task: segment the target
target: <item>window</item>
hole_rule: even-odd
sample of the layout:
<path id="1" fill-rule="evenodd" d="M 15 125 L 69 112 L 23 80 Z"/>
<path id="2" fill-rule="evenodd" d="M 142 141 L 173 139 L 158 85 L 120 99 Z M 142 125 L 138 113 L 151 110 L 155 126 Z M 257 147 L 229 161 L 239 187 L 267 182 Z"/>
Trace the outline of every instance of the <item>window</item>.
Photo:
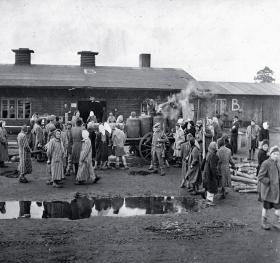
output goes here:
<path id="1" fill-rule="evenodd" d="M 19 119 L 30 118 L 31 116 L 31 103 L 29 100 L 23 99 L 4 99 L 0 100 L 0 118 L 6 119 L 4 118 Z"/>
<path id="2" fill-rule="evenodd" d="M 225 99 L 216 99 L 215 110 L 215 114 L 220 115 L 222 115 L 226 113 L 227 111 L 227 100 Z"/>

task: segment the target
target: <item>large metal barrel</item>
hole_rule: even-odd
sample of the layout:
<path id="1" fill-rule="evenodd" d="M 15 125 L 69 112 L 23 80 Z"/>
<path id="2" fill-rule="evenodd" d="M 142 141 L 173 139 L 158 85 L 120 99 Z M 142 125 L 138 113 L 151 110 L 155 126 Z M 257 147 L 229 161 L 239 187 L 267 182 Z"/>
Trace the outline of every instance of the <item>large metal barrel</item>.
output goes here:
<path id="1" fill-rule="evenodd" d="M 142 116 L 138 119 L 140 119 L 141 135 L 142 138 L 145 134 L 146 134 L 152 131 L 152 124 L 153 120 L 151 116 Z"/>
<path id="2" fill-rule="evenodd" d="M 154 116 L 153 119 L 153 125 L 159 122 L 161 125 L 161 129 L 167 130 L 166 129 L 167 125 L 166 118 L 165 119 L 163 115 L 156 115 L 158 116 Z"/>
<path id="3" fill-rule="evenodd" d="M 130 138 L 136 138 L 140 137 L 140 119 L 138 118 L 128 118 L 126 124 L 127 137 Z"/>

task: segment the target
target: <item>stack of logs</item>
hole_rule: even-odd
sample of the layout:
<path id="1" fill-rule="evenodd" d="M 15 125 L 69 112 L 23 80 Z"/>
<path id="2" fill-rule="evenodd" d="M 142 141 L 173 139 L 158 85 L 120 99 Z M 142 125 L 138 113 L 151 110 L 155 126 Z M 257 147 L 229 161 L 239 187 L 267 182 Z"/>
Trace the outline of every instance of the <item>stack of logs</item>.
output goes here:
<path id="1" fill-rule="evenodd" d="M 257 193 L 257 164 L 255 163 L 245 162 L 243 163 L 239 163 L 235 164 L 236 170 L 231 170 L 231 176 L 232 184 L 234 191 L 236 191 L 242 193 Z"/>

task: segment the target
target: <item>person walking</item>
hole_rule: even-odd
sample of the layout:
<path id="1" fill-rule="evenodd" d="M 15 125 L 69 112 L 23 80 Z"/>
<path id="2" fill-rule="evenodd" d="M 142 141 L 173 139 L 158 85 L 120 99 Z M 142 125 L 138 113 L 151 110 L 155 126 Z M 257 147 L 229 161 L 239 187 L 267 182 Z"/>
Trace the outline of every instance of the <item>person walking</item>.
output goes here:
<path id="1" fill-rule="evenodd" d="M 237 145 L 238 140 L 238 136 L 239 124 L 238 116 L 235 116 L 233 120 L 233 124 L 231 130 L 231 135 L 230 142 L 232 146 L 233 150 L 233 154 L 237 154 L 238 148 L 238 143 Z"/>
<path id="2" fill-rule="evenodd" d="M 261 200 L 263 203 L 262 215 L 261 220 L 261 227 L 265 230 L 269 230 L 270 226 L 268 223 L 268 211 L 273 208 L 275 209 L 276 224 L 275 222 L 274 226 L 280 230 L 280 171 L 280 165 L 279 163 L 280 151 L 279 147 L 275 146 L 270 149 L 269 153 L 270 155 L 269 159 L 265 160 L 262 164 L 259 171 L 258 178 L 259 183 L 260 181 L 260 186 L 259 191 Z"/>
<path id="3" fill-rule="evenodd" d="M 83 128 L 82 127 L 82 120 L 79 118 L 76 123 L 75 127 L 72 127 L 71 130 L 71 134 L 70 143 L 72 146 L 72 163 L 74 166 L 75 171 L 75 175 L 77 175 L 77 174 L 79 163 L 80 154 L 82 145 L 82 132 Z"/>
<path id="4" fill-rule="evenodd" d="M 230 188 L 231 186 L 231 181 L 230 164 L 234 170 L 235 166 L 235 165 L 231 157 L 231 150 L 229 149 L 225 146 L 225 142 L 223 139 L 219 139 L 217 143 L 218 143 L 218 146 L 217 155 L 219 159 L 218 164 L 218 171 L 220 176 L 219 180 L 220 182 L 219 184 L 221 187 L 222 198 L 225 199 L 226 197 L 226 188 Z"/>
<path id="5" fill-rule="evenodd" d="M 51 179 L 50 184 L 51 184 L 56 188 L 61 188 L 61 185 L 59 185 L 60 182 L 64 176 L 63 157 L 64 159 L 64 149 L 63 144 L 61 140 L 61 131 L 57 129 L 54 133 L 54 138 L 52 138 L 48 144 L 47 149 L 47 155 L 48 159 L 47 163 L 50 164 L 51 172 Z"/>
<path id="6" fill-rule="evenodd" d="M 82 133 L 82 147 L 79 162 L 79 166 L 78 171 L 76 176 L 76 180 L 75 184 L 80 185 L 81 185 L 88 183 L 95 183 L 101 178 L 96 176 L 92 163 L 92 150 L 91 141 L 89 138 L 89 133 L 87 130 L 83 130 Z"/>
<path id="7" fill-rule="evenodd" d="M 168 142 L 168 139 L 163 130 L 161 130 L 161 125 L 160 123 L 156 123 L 153 127 L 152 147 L 151 151 L 152 159 L 152 163 L 150 167 L 149 166 L 149 170 L 154 170 L 156 166 L 156 161 L 158 161 L 160 170 L 160 175 L 163 176 L 165 175 L 164 166 L 164 159 L 163 159 L 165 148 L 165 143 Z"/>
<path id="8" fill-rule="evenodd" d="M 205 188 L 206 192 L 206 198 L 208 202 L 209 205 L 213 205 L 214 199 L 214 195 L 219 192 L 218 191 L 218 181 L 219 177 L 218 168 L 218 162 L 219 160 L 217 154 L 216 155 L 217 150 L 217 146 L 216 142 L 211 142 L 208 148 L 208 151 L 206 157 L 206 161 L 204 166 L 203 175 L 203 184 Z"/>
<path id="9" fill-rule="evenodd" d="M 26 134 L 27 134 L 28 130 L 27 126 L 25 125 L 23 126 L 22 126 L 21 130 L 17 137 L 17 139 L 19 150 L 19 160 L 20 158 L 18 170 L 19 170 L 19 182 L 22 183 L 28 183 L 28 181 L 25 176 L 32 173 L 31 151 L 31 149 L 29 146 Z"/>
<path id="10" fill-rule="evenodd" d="M 258 148 L 257 141 L 258 136 L 259 132 L 260 129 L 258 125 L 257 126 L 254 120 L 252 120 L 251 123 L 252 124 L 248 126 L 246 132 L 247 144 L 247 148 L 249 153 L 248 158 L 248 160 L 254 160 L 254 157 L 256 148 Z"/>
<path id="11" fill-rule="evenodd" d="M 8 156 L 8 142 L 7 133 L 5 127 L 5 122 L 1 121 L 0 122 L 0 167 L 4 168 L 5 167 L 5 162 L 8 161 L 9 157 Z"/>

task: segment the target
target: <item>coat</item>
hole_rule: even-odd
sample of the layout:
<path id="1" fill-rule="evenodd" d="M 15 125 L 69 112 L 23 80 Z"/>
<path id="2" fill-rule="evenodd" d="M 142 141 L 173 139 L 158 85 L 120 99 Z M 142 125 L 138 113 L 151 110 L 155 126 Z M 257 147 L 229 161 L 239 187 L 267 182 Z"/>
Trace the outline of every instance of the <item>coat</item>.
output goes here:
<path id="1" fill-rule="evenodd" d="M 2 127 L 0 127 L 0 162 L 3 162 L 8 161 L 8 142 L 6 129 Z"/>
<path id="2" fill-rule="evenodd" d="M 182 167 L 181 174 L 183 179 L 186 176 L 188 164 L 188 158 L 190 153 L 191 147 L 190 143 L 188 142 L 186 142 L 181 145 L 182 157 Z"/>
<path id="3" fill-rule="evenodd" d="M 267 151 L 265 151 L 262 149 L 260 149 L 258 153 L 258 161 L 257 174 L 257 176 L 262 163 L 269 158 Z"/>
<path id="4" fill-rule="evenodd" d="M 247 145 L 247 149 L 250 150 L 253 148 L 257 148 L 257 145 L 252 145 L 252 140 L 257 140 L 259 132 L 260 129 L 258 125 L 253 126 L 253 128 L 250 124 L 247 128 L 246 133 Z"/>
<path id="5" fill-rule="evenodd" d="M 185 136 L 184 132 L 182 128 L 178 128 L 176 131 L 174 138 L 175 139 L 174 148 L 174 156 L 179 157 L 181 157 L 181 145 L 184 141 L 185 143 Z"/>
<path id="6" fill-rule="evenodd" d="M 87 181 L 92 180 L 92 182 L 95 178 L 94 171 L 92 163 L 92 150 L 91 141 L 89 138 L 82 142 L 82 148 L 79 161 L 79 166 L 76 179 L 78 181 Z"/>
<path id="7" fill-rule="evenodd" d="M 44 142 L 44 137 L 43 130 L 40 125 L 39 125 L 36 123 L 33 128 L 33 133 L 35 136 L 35 140 L 34 149 L 36 150 L 38 149 L 38 145 L 39 145 L 43 146 Z"/>
<path id="8" fill-rule="evenodd" d="M 265 139 L 269 141 L 269 131 L 268 129 L 264 129 L 263 126 L 259 131 L 259 138 L 258 136 L 259 141 L 261 141 L 265 140 Z"/>
<path id="9" fill-rule="evenodd" d="M 78 164 L 79 162 L 80 154 L 82 146 L 82 127 L 72 127 L 71 132 L 70 143 L 72 146 L 72 163 L 74 164 Z"/>
<path id="10" fill-rule="evenodd" d="M 17 137 L 17 139 L 19 150 L 19 156 L 20 160 L 18 169 L 20 174 L 20 175 L 31 174 L 32 172 L 31 154 L 31 150 L 29 146 L 27 138 L 25 133 L 21 132 L 20 132 Z"/>
<path id="11" fill-rule="evenodd" d="M 64 154 L 64 148 L 61 141 L 54 138 L 52 138 L 48 144 L 47 149 L 47 156 L 50 161 L 51 159 L 51 171 L 52 181 L 59 180 L 61 180 L 64 176 L 63 160 Z"/>
<path id="12" fill-rule="evenodd" d="M 217 167 L 218 167 L 218 162 L 219 160 L 217 155 L 215 154 L 217 153 L 209 152 L 208 153 L 206 159 L 206 160 L 203 173 L 203 182 L 205 189 L 209 192 L 214 194 L 218 192 L 218 183 L 219 175 Z"/>
<path id="13" fill-rule="evenodd" d="M 222 130 L 219 123 L 213 123 L 214 129 L 214 135 L 213 140 L 216 141 L 220 138 L 222 137 Z"/>
<path id="14" fill-rule="evenodd" d="M 220 186 L 223 187 L 231 187 L 231 177 L 229 164 L 233 165 L 234 167 L 234 164 L 231 158 L 231 150 L 226 147 L 227 146 L 223 146 L 217 150 L 217 155 L 219 159 L 218 164 L 218 169 L 220 176 Z"/>
<path id="15" fill-rule="evenodd" d="M 197 184 L 197 185 L 201 183 L 201 174 L 200 165 L 201 163 L 200 158 L 200 154 L 199 149 L 195 146 L 191 148 L 190 154 L 188 160 L 187 178 L 190 184 Z"/>
<path id="16" fill-rule="evenodd" d="M 109 140 L 109 136 L 107 132 L 103 136 L 99 131 L 96 136 L 96 160 L 99 161 L 104 161 L 102 162 L 108 161 L 108 156 L 109 152 L 108 151 Z"/>
<path id="17" fill-rule="evenodd" d="M 262 163 L 258 176 L 258 180 L 260 183 L 260 189 L 259 189 L 261 200 L 277 204 L 280 203 L 279 196 L 280 198 L 279 191 L 280 193 L 279 185 L 280 169 L 280 165 L 278 161 L 275 161 L 270 158 L 269 158 Z"/>

